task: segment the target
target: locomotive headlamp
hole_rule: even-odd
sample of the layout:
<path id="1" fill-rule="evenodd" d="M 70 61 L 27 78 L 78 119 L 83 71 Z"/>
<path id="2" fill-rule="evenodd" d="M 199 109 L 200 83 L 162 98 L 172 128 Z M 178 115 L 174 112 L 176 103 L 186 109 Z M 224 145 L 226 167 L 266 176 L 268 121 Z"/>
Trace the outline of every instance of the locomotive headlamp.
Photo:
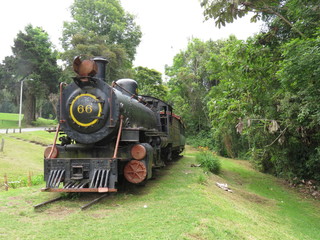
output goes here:
<path id="1" fill-rule="evenodd" d="M 145 158 L 146 154 L 146 149 L 143 145 L 139 144 L 134 145 L 131 149 L 131 155 L 134 159 L 139 160 L 141 160 Z"/>

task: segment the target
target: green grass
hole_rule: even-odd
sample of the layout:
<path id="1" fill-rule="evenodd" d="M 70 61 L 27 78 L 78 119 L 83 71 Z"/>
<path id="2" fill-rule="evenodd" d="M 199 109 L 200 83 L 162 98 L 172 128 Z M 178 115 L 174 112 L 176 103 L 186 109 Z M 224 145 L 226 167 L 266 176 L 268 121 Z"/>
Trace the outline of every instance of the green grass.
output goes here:
<path id="1" fill-rule="evenodd" d="M 320 209 L 314 209 L 314 206 L 310 205 L 308 201 L 302 198 L 302 196 L 299 197 L 291 190 L 284 188 L 285 183 L 271 176 L 257 172 L 250 168 L 248 162 L 244 161 L 232 161 L 228 159 L 225 159 L 223 168 L 232 170 L 232 174 L 226 170 L 222 177 L 236 185 L 240 184 L 244 186 L 243 190 L 250 193 L 254 194 L 252 198 L 253 201 L 273 203 L 272 206 L 277 208 L 277 214 L 282 217 L 278 219 L 278 223 L 281 225 L 286 225 L 292 229 L 297 239 L 315 239 L 319 238 L 320 216 L 319 218 Z M 277 217 L 270 214 L 272 209 L 266 208 L 264 212 L 266 216 L 270 215 L 270 219 L 277 222 Z M 318 200 L 316 204 L 319 208 L 320 206 Z"/>
<path id="2" fill-rule="evenodd" d="M 0 113 L 0 120 L 5 120 L 18 121 L 19 119 L 19 114 L 9 113 Z M 23 118 L 23 113 L 22 116 Z"/>
<path id="3" fill-rule="evenodd" d="M 43 155 L 45 147 L 40 145 L 29 142 L 30 141 L 34 141 L 42 143 L 48 145 L 52 143 L 54 138 L 54 133 L 49 133 L 45 131 L 37 131 L 35 132 L 22 133 L 8 134 L 0 134 L 0 140 L 4 138 L 4 151 L 0 153 L 0 184 L 4 182 L 3 174 L 7 174 L 9 181 L 15 181 L 19 180 L 24 177 L 28 176 L 30 170 L 34 175 L 43 174 Z M 16 139 L 18 138 L 22 140 Z"/>
<path id="4" fill-rule="evenodd" d="M 201 167 L 205 168 L 206 170 L 211 172 L 215 174 L 217 174 L 220 172 L 221 166 L 220 159 L 216 156 L 210 151 L 206 150 L 202 150 L 197 154 L 196 159 L 199 164 L 201 164 Z"/>
<path id="5" fill-rule="evenodd" d="M 46 119 L 42 118 L 36 118 L 38 119 L 34 122 L 33 123 L 32 125 L 37 127 L 46 126 L 44 127 L 51 126 L 56 126 L 57 124 L 57 120 Z"/>
<path id="6" fill-rule="evenodd" d="M 78 207 L 87 203 L 89 197 L 85 196 L 75 199 L 58 202 L 37 211 L 32 209 L 32 205 L 56 197 L 58 193 L 42 193 L 38 191 L 41 186 L 16 189 L 0 193 L 0 239 L 139 239 L 271 239 L 280 239 L 309 240 L 319 239 L 320 215 L 320 205 L 318 201 L 303 198 L 288 188 L 274 177 L 257 172 L 250 167 L 248 162 L 221 158 L 221 175 L 205 174 L 201 168 L 189 167 L 195 161 L 196 151 L 189 148 L 186 155 L 179 161 L 159 171 L 155 180 L 149 181 L 145 187 L 137 187 L 110 197 L 85 211 L 81 212 Z M 226 192 L 216 186 L 216 182 L 228 183 L 233 192 Z"/>
<path id="7" fill-rule="evenodd" d="M 25 141 L 43 143 L 41 144 L 47 145 L 52 144 L 54 139 L 55 133 L 55 132 L 50 133 L 46 131 L 42 130 L 40 131 L 28 132 L 18 133 L 14 133 L 6 134 L 5 137 L 6 136 L 17 139 L 17 138 L 21 139 Z M 4 137 L 4 133 L 3 135 Z"/>
<path id="8" fill-rule="evenodd" d="M 18 128 L 19 114 L 5 113 L 0 113 L 0 129 L 3 128 Z M 23 118 L 23 115 L 22 116 Z"/>
<path id="9" fill-rule="evenodd" d="M 7 113 L 0 113 L 0 129 L 17 128 L 18 128 L 19 124 L 19 114 Z M 51 126 L 56 124 L 56 120 L 50 120 L 42 118 L 38 118 L 33 124 L 33 126 Z M 27 127 L 23 122 L 22 120 L 22 128 L 23 127 Z M 23 119 L 23 113 L 22 115 L 22 119 Z"/>

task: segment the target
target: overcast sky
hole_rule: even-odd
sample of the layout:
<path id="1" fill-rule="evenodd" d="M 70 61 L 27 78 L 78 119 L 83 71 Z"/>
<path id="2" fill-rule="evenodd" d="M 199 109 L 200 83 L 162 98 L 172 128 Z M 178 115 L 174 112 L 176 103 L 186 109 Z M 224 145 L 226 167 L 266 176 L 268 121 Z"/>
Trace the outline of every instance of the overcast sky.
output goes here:
<path id="1" fill-rule="evenodd" d="M 236 23 L 230 24 L 226 27 L 220 29 L 216 28 L 213 21 L 204 22 L 202 11 L 198 0 L 121 0 L 122 5 L 126 11 L 136 15 L 136 23 L 141 26 L 143 35 L 141 43 L 137 50 L 136 59 L 134 63 L 135 66 L 142 66 L 155 69 L 163 73 L 165 64 L 171 65 L 173 57 L 181 50 L 186 49 L 187 44 L 189 39 L 193 37 L 203 40 L 213 39 L 214 40 L 227 38 L 230 34 L 234 34 L 240 39 L 244 39 L 257 33 L 260 28 L 259 24 L 250 23 L 249 18 L 239 19 Z M 73 2 L 73 0 L 11 0 L 1 2 L 1 8 L 0 21 L 2 32 L 0 40 L 0 62 L 6 56 L 11 55 L 11 48 L 14 39 L 19 31 L 24 29 L 26 25 L 30 23 L 34 26 L 41 26 L 49 35 L 51 40 L 56 47 L 60 50 L 60 44 L 59 39 L 62 33 L 63 21 L 70 21 L 69 7 Z"/>

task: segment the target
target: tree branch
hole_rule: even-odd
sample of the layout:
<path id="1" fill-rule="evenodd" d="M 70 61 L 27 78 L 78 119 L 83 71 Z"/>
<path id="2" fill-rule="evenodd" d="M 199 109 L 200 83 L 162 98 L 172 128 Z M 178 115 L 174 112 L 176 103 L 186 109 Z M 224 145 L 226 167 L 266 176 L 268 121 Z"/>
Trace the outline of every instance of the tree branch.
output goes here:
<path id="1" fill-rule="evenodd" d="M 279 135 L 271 144 L 265 146 L 266 148 L 272 146 L 285 132 L 287 128 L 287 126 Z"/>
<path id="2" fill-rule="evenodd" d="M 291 22 L 278 12 L 269 7 L 265 5 L 265 7 L 259 7 L 254 5 L 253 3 L 249 2 L 242 2 L 242 4 L 246 7 L 251 8 L 253 10 L 258 10 L 258 11 L 267 13 L 276 15 L 277 16 L 287 24 L 303 38 L 305 38 L 305 35 L 291 23 Z"/>

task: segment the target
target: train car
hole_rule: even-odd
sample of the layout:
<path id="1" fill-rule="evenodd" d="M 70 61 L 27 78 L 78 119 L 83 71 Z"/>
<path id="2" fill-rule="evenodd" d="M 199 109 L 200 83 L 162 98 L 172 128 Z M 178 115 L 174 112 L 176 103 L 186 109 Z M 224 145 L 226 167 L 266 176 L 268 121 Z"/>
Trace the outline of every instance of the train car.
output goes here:
<path id="1" fill-rule="evenodd" d="M 58 117 L 59 123 L 56 133 L 54 143 L 44 151 L 44 178 L 47 186 L 42 191 L 61 192 L 116 192 L 119 187 L 119 183 L 125 181 L 135 184 L 141 184 L 151 178 L 153 169 L 165 166 L 166 162 L 170 161 L 178 156 L 184 149 L 185 142 L 184 125 L 180 117 L 174 114 L 171 106 L 159 99 L 149 96 L 137 96 L 137 82 L 131 79 L 121 79 L 109 85 L 105 80 L 106 59 L 99 57 L 89 60 L 82 60 L 77 56 L 72 64 L 77 75 L 69 85 L 60 83 L 60 99 L 58 109 Z M 59 136 L 60 143 L 56 144 Z"/>

